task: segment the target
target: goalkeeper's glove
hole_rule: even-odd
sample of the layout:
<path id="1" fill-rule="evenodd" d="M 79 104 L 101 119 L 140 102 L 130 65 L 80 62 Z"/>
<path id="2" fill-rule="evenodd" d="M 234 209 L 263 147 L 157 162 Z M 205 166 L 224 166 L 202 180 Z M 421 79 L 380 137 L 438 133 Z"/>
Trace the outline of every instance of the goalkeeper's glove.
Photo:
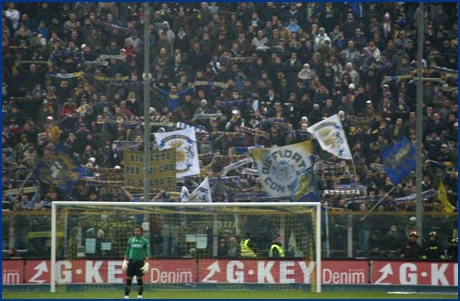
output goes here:
<path id="1" fill-rule="evenodd" d="M 147 262 L 146 261 L 141 269 L 142 273 L 145 274 L 149 269 L 149 263 Z"/>
<path id="2" fill-rule="evenodd" d="M 122 270 L 125 271 L 126 271 L 128 267 L 128 262 L 130 261 L 126 260 L 123 260 L 122 266 Z"/>

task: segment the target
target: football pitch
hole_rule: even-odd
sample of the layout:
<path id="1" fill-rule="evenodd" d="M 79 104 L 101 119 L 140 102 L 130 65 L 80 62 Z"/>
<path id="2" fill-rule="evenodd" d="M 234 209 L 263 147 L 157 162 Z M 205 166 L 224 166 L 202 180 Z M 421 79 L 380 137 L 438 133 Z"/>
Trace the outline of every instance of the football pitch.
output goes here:
<path id="1" fill-rule="evenodd" d="M 391 292 L 328 292 L 316 293 L 301 291 L 149 291 L 144 293 L 144 299 L 314 299 L 410 299 L 458 299 L 458 294 L 426 293 L 411 293 L 409 292 L 399 293 L 395 290 Z M 54 293 L 44 292 L 2 292 L 2 299 L 123 299 L 123 291 L 92 291 L 90 292 L 58 292 Z M 134 291 L 130 294 L 131 299 L 136 299 L 138 293 Z"/>

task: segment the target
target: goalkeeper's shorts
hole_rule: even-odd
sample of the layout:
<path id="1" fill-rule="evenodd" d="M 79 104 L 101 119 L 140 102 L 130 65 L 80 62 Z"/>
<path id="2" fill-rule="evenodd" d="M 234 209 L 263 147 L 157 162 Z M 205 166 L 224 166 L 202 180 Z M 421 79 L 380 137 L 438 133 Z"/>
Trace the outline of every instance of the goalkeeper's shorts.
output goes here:
<path id="1" fill-rule="evenodd" d="M 141 270 L 141 269 L 144 265 L 144 261 L 135 261 L 130 259 L 128 264 L 127 273 L 127 277 L 132 277 L 134 276 L 141 277 L 144 275 Z"/>

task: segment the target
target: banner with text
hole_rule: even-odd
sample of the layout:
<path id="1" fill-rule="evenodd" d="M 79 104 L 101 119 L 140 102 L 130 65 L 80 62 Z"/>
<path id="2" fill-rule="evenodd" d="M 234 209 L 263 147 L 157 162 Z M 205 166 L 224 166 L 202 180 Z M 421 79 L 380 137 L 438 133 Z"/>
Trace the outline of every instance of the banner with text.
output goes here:
<path id="1" fill-rule="evenodd" d="M 371 284 L 386 285 L 421 285 L 444 286 L 458 286 L 458 263 L 452 262 L 425 262 L 389 261 L 373 261 L 371 277 Z"/>
<path id="2" fill-rule="evenodd" d="M 176 150 L 173 148 L 160 151 L 152 151 L 150 154 L 149 163 L 149 170 L 150 188 L 153 190 L 174 190 L 176 185 Z M 141 151 L 135 151 L 126 149 L 123 151 L 124 165 L 124 172 L 125 186 L 140 188 L 143 188 L 144 182 L 144 153 Z"/>
<path id="3" fill-rule="evenodd" d="M 304 142 L 281 147 L 273 147 L 264 149 L 260 148 L 252 149 L 252 154 L 257 167 L 258 172 L 261 178 L 261 183 L 264 191 L 271 197 L 286 197 L 291 196 L 295 193 L 306 192 L 310 190 L 315 190 L 314 188 L 310 189 L 300 189 L 302 185 L 307 185 L 313 187 L 313 180 L 309 182 L 298 179 L 302 175 L 303 180 L 312 179 L 304 176 L 307 174 L 313 174 L 312 169 L 313 166 L 311 153 L 312 149 L 310 140 Z"/>

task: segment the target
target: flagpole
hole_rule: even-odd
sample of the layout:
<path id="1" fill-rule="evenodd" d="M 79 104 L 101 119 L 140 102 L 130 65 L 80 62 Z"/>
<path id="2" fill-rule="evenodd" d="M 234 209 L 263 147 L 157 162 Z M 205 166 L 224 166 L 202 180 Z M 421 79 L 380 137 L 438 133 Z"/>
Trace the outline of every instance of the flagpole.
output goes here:
<path id="1" fill-rule="evenodd" d="M 144 31 L 144 72 L 143 76 L 144 84 L 144 107 L 144 135 L 143 139 L 144 145 L 144 187 L 144 202 L 150 201 L 150 195 L 149 197 L 150 187 L 150 176 L 149 172 L 150 162 L 149 158 L 150 156 L 150 110 L 149 112 L 150 104 L 150 37 L 149 33 L 150 13 L 150 9 L 149 2 L 143 3 L 145 8 Z"/>
<path id="2" fill-rule="evenodd" d="M 330 250 L 329 233 L 329 226 L 328 209 L 328 201 L 326 201 L 325 204 L 325 218 L 326 236 L 326 251 L 327 257 L 330 257 Z"/>
<path id="3" fill-rule="evenodd" d="M 417 32 L 418 36 L 418 55 L 417 76 L 416 97 L 417 101 L 416 112 L 416 180 L 416 213 L 417 223 L 416 225 L 420 232 L 418 241 L 421 242 L 421 237 L 423 237 L 422 224 L 423 226 L 422 215 L 422 167 L 423 129 L 422 115 L 423 113 L 423 88 L 422 69 L 423 51 L 424 19 L 424 2 L 419 2 L 419 11 L 418 28 Z"/>
<path id="4" fill-rule="evenodd" d="M 379 201 L 370 209 L 362 219 L 364 219 L 380 204 L 396 187 L 397 186 L 393 186 Z"/>
<path id="5" fill-rule="evenodd" d="M 352 159 L 351 159 L 354 172 L 355 176 L 355 180 L 358 176 L 356 170 L 356 169 L 355 165 L 354 160 L 352 155 Z"/>

